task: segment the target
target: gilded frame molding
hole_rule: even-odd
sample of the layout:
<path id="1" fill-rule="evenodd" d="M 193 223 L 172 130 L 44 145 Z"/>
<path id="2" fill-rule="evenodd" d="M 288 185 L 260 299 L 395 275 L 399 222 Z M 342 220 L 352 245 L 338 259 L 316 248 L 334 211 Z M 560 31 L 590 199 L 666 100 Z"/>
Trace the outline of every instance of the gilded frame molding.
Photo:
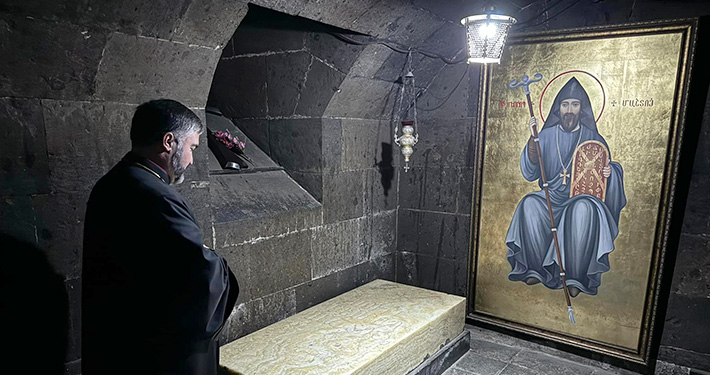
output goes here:
<path id="1" fill-rule="evenodd" d="M 642 372 L 654 371 L 661 331 L 658 326 L 663 324 L 667 294 L 671 282 L 672 268 L 674 263 L 678 237 L 672 231 L 679 231 L 680 224 L 678 218 L 683 216 L 684 205 L 679 207 L 680 212 L 674 212 L 677 199 L 684 204 L 687 191 L 687 183 L 678 184 L 680 178 L 689 179 L 680 172 L 684 138 L 688 144 L 694 144 L 687 139 L 685 122 L 687 118 L 691 71 L 696 59 L 695 55 L 699 18 L 640 23 L 525 33 L 511 36 L 508 45 L 560 41 L 597 39 L 665 33 L 682 33 L 681 55 L 678 66 L 678 83 L 672 111 L 667 155 L 661 192 L 661 202 L 656 224 L 650 273 L 645 300 L 638 350 L 633 351 L 605 343 L 558 333 L 510 321 L 480 312 L 475 310 L 476 270 L 480 232 L 481 194 L 487 118 L 490 95 L 490 70 L 486 65 L 480 70 L 477 127 L 474 132 L 474 142 L 475 146 L 470 237 L 469 248 L 467 322 L 554 345 L 573 352 L 598 359 L 602 358 L 617 365 Z M 687 157 L 687 150 L 682 156 Z"/>

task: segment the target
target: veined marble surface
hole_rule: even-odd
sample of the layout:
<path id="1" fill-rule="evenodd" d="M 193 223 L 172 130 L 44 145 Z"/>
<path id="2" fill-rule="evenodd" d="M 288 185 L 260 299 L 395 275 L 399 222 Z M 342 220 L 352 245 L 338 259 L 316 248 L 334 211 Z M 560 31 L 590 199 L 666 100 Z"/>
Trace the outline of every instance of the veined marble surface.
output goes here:
<path id="1" fill-rule="evenodd" d="M 230 343 L 220 348 L 220 364 L 234 373 L 248 375 L 281 374 L 285 375 L 316 374 L 398 375 L 405 374 L 423 361 L 427 355 L 433 354 L 448 340 L 452 340 L 463 331 L 465 319 L 465 298 L 382 280 L 376 280 Z"/>

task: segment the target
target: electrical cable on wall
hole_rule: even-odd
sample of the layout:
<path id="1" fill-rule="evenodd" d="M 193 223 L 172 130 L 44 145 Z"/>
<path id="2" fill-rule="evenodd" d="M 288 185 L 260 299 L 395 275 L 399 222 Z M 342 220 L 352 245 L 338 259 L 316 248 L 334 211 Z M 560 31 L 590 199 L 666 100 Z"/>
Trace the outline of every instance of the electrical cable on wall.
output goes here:
<path id="1" fill-rule="evenodd" d="M 440 60 L 449 65 L 454 65 L 463 63 L 467 60 L 464 58 L 454 59 L 450 59 L 434 52 L 424 50 L 413 47 L 409 47 L 403 46 L 395 42 L 383 39 L 373 37 L 369 37 L 368 40 L 364 41 L 357 40 L 339 33 L 329 33 L 338 39 L 347 43 L 358 45 L 365 45 L 380 44 L 396 52 L 403 54 L 407 54 L 411 52 L 415 52 L 423 55 L 427 57 L 440 59 Z"/>

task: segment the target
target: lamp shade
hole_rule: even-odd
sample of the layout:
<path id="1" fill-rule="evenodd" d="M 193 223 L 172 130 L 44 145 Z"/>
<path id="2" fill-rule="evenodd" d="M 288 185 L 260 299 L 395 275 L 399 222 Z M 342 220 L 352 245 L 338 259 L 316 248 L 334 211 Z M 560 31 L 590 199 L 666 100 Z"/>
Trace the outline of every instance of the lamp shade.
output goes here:
<path id="1" fill-rule="evenodd" d="M 516 19 L 509 16 L 494 14 L 483 14 L 466 17 L 462 19 L 461 23 L 465 26 L 467 35 L 468 63 L 499 63 L 511 25 L 515 23 Z"/>

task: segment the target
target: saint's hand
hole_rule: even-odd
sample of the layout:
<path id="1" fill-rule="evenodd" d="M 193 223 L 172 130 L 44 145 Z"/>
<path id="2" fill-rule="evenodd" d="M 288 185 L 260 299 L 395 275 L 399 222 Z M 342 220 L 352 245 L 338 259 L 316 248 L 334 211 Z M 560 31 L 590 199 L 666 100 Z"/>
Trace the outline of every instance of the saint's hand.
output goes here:
<path id="1" fill-rule="evenodd" d="M 611 174 L 611 169 L 609 165 L 608 165 L 602 168 L 602 174 L 604 178 L 609 178 Z"/>
<path id="2" fill-rule="evenodd" d="M 531 133 L 531 137 L 535 137 L 535 136 L 537 133 L 537 121 L 535 117 L 531 117 L 529 123 L 529 125 Z"/>

